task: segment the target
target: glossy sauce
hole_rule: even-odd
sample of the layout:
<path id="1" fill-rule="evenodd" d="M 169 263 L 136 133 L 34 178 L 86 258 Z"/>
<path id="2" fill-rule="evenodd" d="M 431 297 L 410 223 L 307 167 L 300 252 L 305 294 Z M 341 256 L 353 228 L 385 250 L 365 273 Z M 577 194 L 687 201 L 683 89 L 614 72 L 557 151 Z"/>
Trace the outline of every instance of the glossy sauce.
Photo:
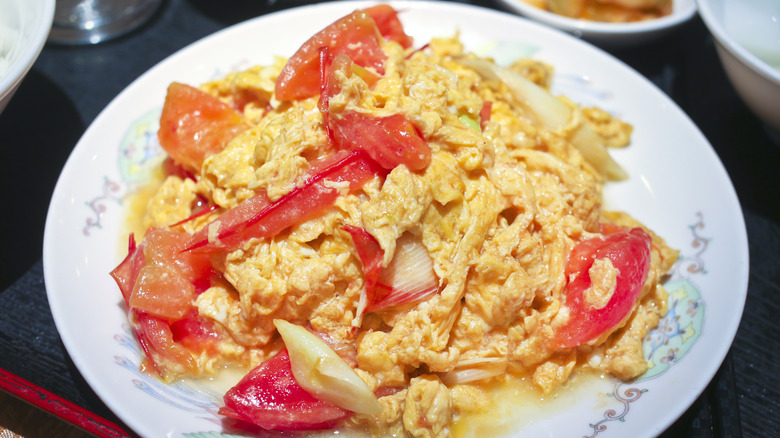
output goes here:
<path id="1" fill-rule="evenodd" d="M 594 393 L 603 393 L 605 407 L 609 400 L 608 395 L 616 379 L 591 371 L 579 370 L 557 392 L 545 395 L 528 377 L 508 375 L 501 381 L 480 386 L 488 393 L 490 401 L 482 412 L 463 416 L 455 421 L 452 432 L 454 438 L 475 437 L 506 437 L 515 435 L 539 421 L 554 417 L 577 405 L 583 397 L 592 398 Z"/>
<path id="2" fill-rule="evenodd" d="M 152 174 L 150 180 L 122 200 L 125 204 L 123 212 L 123 218 L 121 230 L 118 236 L 120 240 L 118 247 L 121 258 L 124 258 L 127 253 L 128 234 L 134 234 L 136 243 L 140 243 L 145 232 L 145 228 L 143 225 L 143 218 L 149 201 L 159 189 L 166 177 L 159 166 Z"/>

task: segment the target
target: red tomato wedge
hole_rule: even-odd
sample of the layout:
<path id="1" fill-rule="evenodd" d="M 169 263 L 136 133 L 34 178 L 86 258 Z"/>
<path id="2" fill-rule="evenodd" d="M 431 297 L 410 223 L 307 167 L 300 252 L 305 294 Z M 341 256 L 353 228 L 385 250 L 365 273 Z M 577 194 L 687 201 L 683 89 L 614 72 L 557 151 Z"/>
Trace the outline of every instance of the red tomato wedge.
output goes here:
<path id="1" fill-rule="evenodd" d="M 553 345 L 557 348 L 569 348 L 578 346 L 595 338 L 616 326 L 631 312 L 640 294 L 649 270 L 650 259 L 651 237 L 643 230 L 639 228 L 627 229 L 611 226 L 602 227 L 602 232 L 607 232 L 604 236 L 587 239 L 580 242 L 574 247 L 568 257 L 565 272 L 569 281 L 566 287 L 566 305 L 571 313 L 568 323 L 559 329 L 554 336 Z M 586 303 L 584 293 L 591 285 L 589 271 L 596 259 L 608 258 L 617 271 L 616 284 L 614 292 L 605 306 L 600 309 Z"/>
<path id="2" fill-rule="evenodd" d="M 431 159 L 431 148 L 411 121 L 402 114 L 394 114 L 389 116 L 377 117 L 353 111 L 346 111 L 338 114 L 330 114 L 330 127 L 336 144 L 340 149 L 353 150 L 363 150 L 375 161 L 385 169 L 392 169 L 402 164 L 414 171 L 421 170 L 427 167 Z"/>
<path id="3" fill-rule="evenodd" d="M 208 287 L 216 273 L 211 265 L 207 255 L 182 253 L 181 249 L 191 235 L 186 232 L 162 228 L 148 230 L 145 241 L 137 246 L 132 235 L 129 240 L 128 255 L 111 273 L 123 294 L 134 331 L 147 357 L 149 363 L 160 375 L 164 374 L 157 364 L 160 360 L 171 361 L 196 373 L 197 366 L 190 351 L 199 352 L 211 347 L 220 335 L 214 330 L 212 324 L 198 315 L 193 304 L 196 294 Z"/>
<path id="4" fill-rule="evenodd" d="M 301 387 L 295 380 L 292 373 L 289 356 L 285 349 L 252 370 L 224 395 L 225 406 L 219 409 L 219 413 L 228 417 L 252 424 L 267 430 L 294 431 L 328 429 L 350 416 L 350 412 L 315 398 Z"/>
<path id="5" fill-rule="evenodd" d="M 396 241 L 396 251 L 390 265 L 384 270 L 381 265 L 384 257 L 384 251 L 374 237 L 363 228 L 348 225 L 343 228 L 351 234 L 354 243 L 363 269 L 367 302 L 365 312 L 372 312 L 424 300 L 438 291 L 438 281 L 433 270 L 432 261 L 424 246 L 415 238 L 408 234 L 403 235 Z"/>
<path id="6" fill-rule="evenodd" d="M 318 94 L 320 90 L 320 48 L 328 47 L 330 53 L 334 58 L 340 54 L 345 54 L 360 66 L 373 69 L 380 74 L 384 74 L 384 63 L 386 56 L 381 48 L 382 37 L 373 19 L 363 11 L 356 11 L 331 24 L 313 36 L 301 46 L 295 54 L 290 58 L 277 79 L 275 86 L 275 97 L 279 100 L 291 100 L 304 99 Z"/>
<path id="7" fill-rule="evenodd" d="M 201 254 L 192 254 L 183 251 L 192 236 L 190 233 L 174 229 L 164 228 L 154 228 L 147 231 L 143 242 L 146 265 L 151 264 L 169 267 L 194 286 L 195 292 L 199 293 L 210 287 L 212 278 L 217 272 L 213 267 L 208 256 Z"/>
<path id="8" fill-rule="evenodd" d="M 334 184 L 345 183 L 344 190 L 354 190 L 376 176 L 383 174 L 382 170 L 361 151 L 347 152 L 341 151 L 314 165 L 306 178 L 287 194 L 274 202 L 270 202 L 263 191 L 247 199 L 234 208 L 223 213 L 193 236 L 184 249 L 200 252 L 209 252 L 234 249 L 243 242 L 253 238 L 265 238 L 274 236 L 287 228 L 318 216 L 327 211 L 342 193 Z"/>
<path id="9" fill-rule="evenodd" d="M 175 363 L 182 366 L 191 372 L 197 372 L 197 365 L 191 353 L 183 346 L 177 343 L 173 339 L 173 334 L 169 323 L 161 318 L 138 311 L 132 311 L 136 316 L 137 322 L 134 326 L 135 333 L 145 353 L 150 364 L 158 374 L 163 375 L 157 364 L 161 362 L 161 359 Z"/>
<path id="10" fill-rule="evenodd" d="M 363 9 L 375 22 L 380 32 L 385 39 L 398 42 L 402 47 L 407 48 L 412 46 L 413 38 L 405 33 L 403 26 L 398 17 L 398 13 L 392 6 L 385 4 L 382 4 Z"/>
<path id="11" fill-rule="evenodd" d="M 214 325 L 211 321 L 201 317 L 193 306 L 184 318 L 170 324 L 172 334 L 172 338 L 174 342 L 183 346 L 190 351 L 197 352 L 207 351 L 212 353 L 216 353 L 215 349 L 217 341 L 221 340 L 221 335 L 214 329 Z"/>
<path id="12" fill-rule="evenodd" d="M 198 173 L 205 158 L 222 150 L 231 139 L 248 128 L 244 122 L 241 114 L 215 97 L 188 85 L 175 82 L 169 85 L 161 116 L 158 137 L 161 146 L 175 162 L 180 164 L 186 171 Z"/>
<path id="13" fill-rule="evenodd" d="M 375 161 L 385 169 L 392 169 L 404 163 L 410 170 L 422 170 L 430 163 L 431 155 L 430 147 L 412 122 L 402 114 L 394 114 L 389 116 L 377 117 L 353 111 L 334 113 L 329 108 L 329 100 L 341 91 L 341 85 L 338 78 L 339 74 L 347 77 L 358 75 L 370 86 L 377 80 L 371 73 L 357 66 L 346 55 L 342 54 L 335 57 L 327 68 L 323 66 L 321 73 L 322 87 L 318 106 L 323 116 L 323 123 L 329 138 L 340 149 L 365 151 Z M 320 53 L 323 60 L 331 59 L 326 48 Z"/>

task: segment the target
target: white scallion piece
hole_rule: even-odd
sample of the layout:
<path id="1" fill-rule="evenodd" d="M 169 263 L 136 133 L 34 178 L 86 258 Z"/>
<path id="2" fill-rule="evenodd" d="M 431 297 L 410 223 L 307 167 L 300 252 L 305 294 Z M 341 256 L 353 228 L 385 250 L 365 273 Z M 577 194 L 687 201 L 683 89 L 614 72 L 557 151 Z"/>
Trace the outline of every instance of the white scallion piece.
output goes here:
<path id="1" fill-rule="evenodd" d="M 281 319 L 274 319 L 274 324 L 282 337 L 289 354 L 293 375 L 297 383 L 314 397 L 318 399 L 357 413 L 372 415 L 376 415 L 382 412 L 382 408 L 377 398 L 368 386 L 342 358 L 323 341 L 305 328 Z"/>
<path id="2" fill-rule="evenodd" d="M 546 90 L 508 68 L 502 67 L 488 61 L 472 59 L 460 59 L 460 63 L 474 70 L 480 75 L 487 79 L 500 81 L 507 85 L 515 99 L 523 103 L 535 116 L 537 120 L 546 130 L 557 130 L 566 126 L 572 116 L 571 108 Z M 586 123 L 581 123 L 569 138 L 571 142 L 594 168 L 611 180 L 622 180 L 628 177 L 625 171 L 609 154 L 603 143 L 596 133 Z"/>

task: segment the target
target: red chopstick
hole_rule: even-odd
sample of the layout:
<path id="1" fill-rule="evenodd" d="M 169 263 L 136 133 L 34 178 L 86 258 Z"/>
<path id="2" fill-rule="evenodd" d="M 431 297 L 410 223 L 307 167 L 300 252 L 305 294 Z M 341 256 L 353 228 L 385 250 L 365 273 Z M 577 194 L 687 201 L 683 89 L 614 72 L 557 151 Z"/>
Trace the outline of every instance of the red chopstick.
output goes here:
<path id="1" fill-rule="evenodd" d="M 1 389 L 58 417 L 63 420 L 75 425 L 88 432 L 99 437 L 132 437 L 127 432 L 117 425 L 36 385 L 1 368 L 0 369 L 0 389 Z"/>

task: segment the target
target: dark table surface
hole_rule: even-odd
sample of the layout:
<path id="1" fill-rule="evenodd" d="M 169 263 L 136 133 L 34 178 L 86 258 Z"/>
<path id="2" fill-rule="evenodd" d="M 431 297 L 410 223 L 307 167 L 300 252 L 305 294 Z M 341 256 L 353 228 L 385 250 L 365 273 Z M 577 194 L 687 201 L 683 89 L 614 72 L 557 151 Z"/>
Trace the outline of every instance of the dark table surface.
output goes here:
<path id="1" fill-rule="evenodd" d="M 299 0 L 214 2 L 208 0 L 166 1 L 149 23 L 124 37 L 94 46 L 61 46 L 48 43 L 6 110 L 0 116 L 0 176 L 5 206 L 0 219 L 3 238 L 0 274 L 0 367 L 121 425 L 121 421 L 101 403 L 72 364 L 54 326 L 45 292 L 41 262 L 43 229 L 50 196 L 63 165 L 81 135 L 111 99 L 145 71 L 179 49 L 218 30 L 264 13 L 305 4 Z M 740 199 L 747 226 L 750 252 L 750 272 L 748 296 L 742 321 L 731 350 L 716 376 L 694 405 L 666 432 L 664 436 L 714 437 L 752 437 L 777 436 L 780 430 L 780 364 L 777 323 L 780 307 L 780 145 L 773 144 L 762 125 L 736 95 L 718 61 L 712 37 L 697 16 L 665 38 L 639 47 L 608 51 L 649 79 L 668 95 L 690 116 L 709 140 L 728 171 Z M 490 0 L 464 1 L 501 10 Z"/>

